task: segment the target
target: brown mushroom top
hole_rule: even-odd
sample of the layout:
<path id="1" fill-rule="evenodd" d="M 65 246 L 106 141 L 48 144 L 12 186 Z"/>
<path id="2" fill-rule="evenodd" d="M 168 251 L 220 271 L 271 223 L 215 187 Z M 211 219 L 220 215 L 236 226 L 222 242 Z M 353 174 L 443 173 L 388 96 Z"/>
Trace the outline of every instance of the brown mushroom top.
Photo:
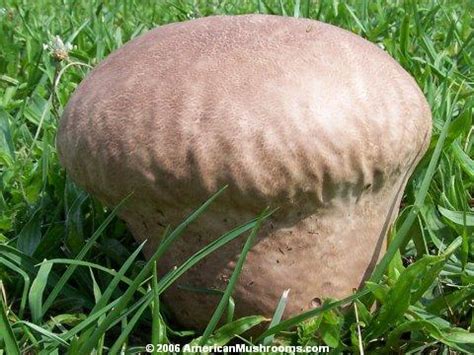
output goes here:
<path id="1" fill-rule="evenodd" d="M 159 27 L 131 41 L 104 60 L 78 87 L 64 112 L 58 136 L 58 147 L 61 161 L 74 180 L 108 204 L 114 204 L 133 190 L 136 204 L 194 207 L 227 183 L 230 191 L 223 199 L 229 208 L 258 210 L 268 205 L 279 206 L 288 211 L 297 206 L 300 212 L 309 213 L 320 206 L 355 202 L 363 193 L 376 193 L 385 184 L 392 184 L 409 171 L 426 149 L 430 137 L 431 117 L 429 108 L 414 80 L 389 56 L 376 46 L 349 32 L 317 21 L 264 15 L 211 17 Z"/>

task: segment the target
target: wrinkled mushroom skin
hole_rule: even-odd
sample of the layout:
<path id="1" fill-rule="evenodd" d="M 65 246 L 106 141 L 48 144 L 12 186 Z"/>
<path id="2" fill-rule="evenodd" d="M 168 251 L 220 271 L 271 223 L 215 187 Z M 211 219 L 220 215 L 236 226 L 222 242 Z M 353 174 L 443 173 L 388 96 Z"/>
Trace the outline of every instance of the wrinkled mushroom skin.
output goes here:
<path id="1" fill-rule="evenodd" d="M 80 84 L 66 108 L 60 126 L 57 143 L 61 162 L 74 181 L 109 206 L 115 205 L 130 192 L 135 192 L 120 215 L 128 224 L 137 240 L 149 239 L 144 251 L 148 257 L 154 253 L 165 225 L 177 225 L 221 187 L 228 184 L 227 189 L 198 221 L 193 223 L 160 261 L 158 267 L 161 274 L 181 264 L 195 252 L 225 232 L 255 217 L 267 206 L 280 208 L 263 226 L 248 257 L 234 293 L 237 315 L 260 314 L 271 316 L 283 291 L 292 288 L 285 317 L 311 308 L 313 298 L 346 297 L 368 277 L 384 250 L 386 234 L 396 215 L 407 180 L 429 145 L 432 116 L 425 99 L 413 79 L 390 57 L 374 45 L 347 31 L 316 21 L 264 15 L 243 16 L 211 17 L 159 27 L 133 40 L 109 56 Z M 184 275 L 163 296 L 178 321 L 189 327 L 204 328 L 220 297 L 179 289 L 177 285 L 224 289 L 246 238 L 241 237 L 217 251 Z"/>

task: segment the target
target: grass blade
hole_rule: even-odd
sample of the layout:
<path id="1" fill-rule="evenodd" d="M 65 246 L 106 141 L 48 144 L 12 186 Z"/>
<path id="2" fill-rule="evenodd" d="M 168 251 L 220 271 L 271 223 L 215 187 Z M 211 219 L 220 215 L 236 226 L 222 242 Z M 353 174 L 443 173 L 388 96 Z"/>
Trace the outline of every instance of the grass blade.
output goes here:
<path id="1" fill-rule="evenodd" d="M 42 335 L 63 345 L 67 347 L 70 345 L 60 337 L 57 335 L 37 325 L 27 321 L 18 321 L 15 325 L 15 327 L 18 323 L 18 325 L 23 324 Z"/>
<path id="2" fill-rule="evenodd" d="M 23 317 L 24 311 L 28 297 L 28 293 L 30 285 L 30 279 L 28 274 L 20 268 L 8 260 L 2 257 L 0 257 L 0 264 L 2 264 L 21 275 L 24 281 L 23 291 L 22 294 L 20 306 L 18 315 L 21 320 Z"/>
<path id="3" fill-rule="evenodd" d="M 44 315 L 42 302 L 43 298 L 43 294 L 47 284 L 47 280 L 53 264 L 47 263 L 41 265 L 37 275 L 32 284 L 30 290 L 28 300 L 29 298 L 29 305 L 33 321 L 36 325 L 40 323 L 43 315 Z"/>
<path id="4" fill-rule="evenodd" d="M 20 350 L 12 329 L 7 315 L 7 308 L 4 302 L 3 298 L 0 294 L 1 303 L 0 318 L 0 335 L 5 345 L 5 349 L 7 354 L 16 355 L 20 355 Z"/>
<path id="5" fill-rule="evenodd" d="M 158 285 L 160 292 L 164 292 L 167 288 L 183 274 L 193 266 L 197 264 L 199 261 L 225 244 L 231 241 L 247 231 L 255 227 L 258 221 L 257 219 L 245 224 L 223 235 L 219 238 L 208 244 L 207 246 L 200 250 L 191 257 L 184 262 L 181 266 L 167 274 L 160 280 Z M 266 218 L 271 214 L 269 213 L 263 218 Z"/>
<path id="6" fill-rule="evenodd" d="M 352 295 L 341 300 L 325 304 L 323 306 L 313 309 L 281 322 L 275 326 L 271 327 L 259 336 L 256 340 L 257 343 L 263 339 L 271 335 L 276 334 L 281 331 L 285 330 L 297 325 L 307 319 L 312 318 L 321 314 L 322 313 L 352 302 L 370 293 L 371 291 L 367 289 L 364 289 Z"/>
<path id="7" fill-rule="evenodd" d="M 248 330 L 263 322 L 268 321 L 268 319 L 262 316 L 247 316 L 231 322 L 224 325 L 217 330 L 214 335 L 210 336 L 206 342 L 206 346 L 223 346 L 225 345 L 234 338 L 239 336 L 244 333 Z M 200 337 L 195 339 L 189 344 L 190 348 L 199 344 L 202 338 Z"/>
<path id="8" fill-rule="evenodd" d="M 125 278 L 125 274 L 142 249 L 146 242 L 145 240 L 129 257 L 117 273 L 109 284 L 104 292 L 91 311 L 89 315 L 90 316 L 97 312 L 105 306 L 116 289 L 120 281 Z M 91 333 L 91 330 L 84 332 L 79 340 L 80 342 L 89 337 Z M 133 281 L 127 278 L 129 285 L 133 284 Z M 102 322 L 104 319 L 102 316 L 98 321 L 98 323 Z M 143 293 L 146 294 L 146 291 L 143 290 Z M 140 290 L 140 286 L 139 288 L 136 290 Z"/>
<path id="9" fill-rule="evenodd" d="M 38 270 L 38 261 L 31 257 L 8 245 L 4 244 L 0 244 L 0 255 L 4 255 L 5 259 L 10 261 L 18 267 L 20 267 L 23 271 L 28 273 L 28 275 L 36 275 Z M 59 281 L 60 277 L 52 269 L 48 278 L 48 285 L 53 288 Z M 63 289 L 63 294 L 69 297 L 73 297 L 77 295 L 77 293 L 75 289 L 69 285 L 66 284 Z M 85 299 L 85 305 L 91 307 L 94 305 L 89 301 Z"/>
<path id="10" fill-rule="evenodd" d="M 95 279 L 92 269 L 89 268 L 90 273 L 93 285 L 93 292 L 96 303 L 101 299 L 102 295 L 100 288 Z M 103 348 L 105 339 L 104 336 L 103 337 L 99 339 L 99 345 L 97 348 L 97 355 L 101 355 L 102 353 Z M 98 321 L 99 323 L 104 320 L 105 315 L 101 317 L 100 317 Z"/>
<path id="11" fill-rule="evenodd" d="M 258 231 L 265 215 L 268 212 L 265 210 L 257 220 L 257 222 L 255 226 L 252 230 L 243 248 L 228 284 L 224 293 L 214 313 L 205 330 L 199 343 L 202 345 L 206 344 L 207 340 L 214 330 L 222 316 L 223 313 L 226 307 L 227 306 L 235 285 L 241 272 L 247 255 L 254 242 Z"/>
<path id="12" fill-rule="evenodd" d="M 110 223 L 116 215 L 120 208 L 121 208 L 131 195 L 130 194 L 121 201 L 112 211 L 107 217 L 104 221 L 97 229 L 89 240 L 86 244 L 75 258 L 77 260 L 82 260 L 98 238 Z M 77 266 L 75 265 L 70 265 L 60 279 L 49 295 L 44 304 L 42 309 L 43 313 L 46 313 L 56 299 L 67 282 L 74 272 Z"/>
<path id="13" fill-rule="evenodd" d="M 116 354 L 119 352 L 122 345 L 127 339 L 128 336 L 134 328 L 136 324 L 140 318 L 142 314 L 149 305 L 152 300 L 152 297 L 148 302 L 144 302 L 131 319 L 128 323 L 126 327 L 122 330 L 120 335 L 110 349 L 108 353 L 109 354 Z"/>
<path id="14" fill-rule="evenodd" d="M 125 276 L 126 271 L 129 269 L 142 249 L 146 242 L 143 242 L 130 256 L 123 265 L 109 284 L 98 302 L 91 312 L 91 315 L 106 305 L 119 283 Z"/>
<path id="15" fill-rule="evenodd" d="M 157 266 L 155 262 L 153 270 L 152 287 L 153 296 L 152 309 L 152 344 L 164 344 L 168 343 L 166 332 L 166 327 L 160 313 L 160 295 L 158 285 Z"/>
<path id="16" fill-rule="evenodd" d="M 457 211 L 453 211 L 445 208 L 441 206 L 438 206 L 438 209 L 441 214 L 442 215 L 449 220 L 454 223 L 461 226 L 466 226 L 473 227 L 474 225 L 474 213 L 465 212 Z"/>
<path id="17" fill-rule="evenodd" d="M 273 316 L 268 328 L 270 329 L 270 328 L 274 327 L 279 324 L 281 320 L 288 301 L 288 297 L 290 290 L 291 289 L 288 289 L 283 292 Z M 269 335 L 269 336 L 263 339 L 263 345 L 269 346 L 273 341 L 274 337 L 274 335 Z"/>
<path id="18" fill-rule="evenodd" d="M 99 270 L 114 277 L 119 276 L 119 281 L 123 282 L 128 285 L 132 284 L 132 280 L 125 276 L 119 271 L 118 272 L 108 268 L 91 262 L 72 259 L 50 259 L 36 265 L 41 265 L 49 263 L 54 264 L 66 264 L 86 267 L 94 269 Z M 146 293 L 145 289 L 139 287 L 138 291 L 144 294 Z M 128 258 L 124 265 L 121 269 L 128 263 Z M 131 254 L 134 255 L 135 253 Z M 0 260 L 1 262 L 1 257 Z"/>
<path id="19" fill-rule="evenodd" d="M 87 353 L 91 351 L 97 343 L 98 340 L 102 335 L 115 320 L 124 309 L 141 283 L 150 274 L 156 260 L 160 258 L 169 247 L 174 240 L 179 237 L 188 225 L 190 224 L 203 213 L 212 202 L 224 191 L 226 187 L 221 189 L 193 213 L 168 236 L 165 235 L 162 242 L 153 256 L 148 261 L 141 271 L 136 277 L 133 283 L 129 287 L 121 298 L 118 304 L 117 304 L 115 312 L 109 313 L 106 318 L 93 333 L 85 344 L 83 350 Z"/>
<path id="20" fill-rule="evenodd" d="M 300 17 L 300 6 L 301 8 L 300 0 L 295 0 L 294 9 L 293 17 L 297 18 Z"/>
<path id="21" fill-rule="evenodd" d="M 224 291 L 216 289 L 204 288 L 185 285 L 178 285 L 178 288 L 190 291 L 212 295 L 220 296 L 221 298 L 224 293 Z M 235 308 L 235 303 L 234 299 L 230 296 L 227 309 L 226 316 L 226 323 L 229 323 L 233 321 L 233 319 Z"/>

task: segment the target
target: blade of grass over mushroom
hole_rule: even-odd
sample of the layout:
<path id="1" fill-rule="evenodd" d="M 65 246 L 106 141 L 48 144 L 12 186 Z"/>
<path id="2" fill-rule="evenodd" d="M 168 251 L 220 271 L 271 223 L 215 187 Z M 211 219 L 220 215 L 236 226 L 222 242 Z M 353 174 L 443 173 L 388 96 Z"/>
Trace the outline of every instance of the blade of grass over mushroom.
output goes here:
<path id="1" fill-rule="evenodd" d="M 226 344 L 231 340 L 236 337 L 244 333 L 248 330 L 264 322 L 269 320 L 262 316 L 248 316 L 229 322 L 218 329 L 207 339 L 206 344 L 208 346 L 222 346 Z M 202 337 L 198 337 L 191 342 L 189 346 L 199 345 L 201 341 Z"/>
<path id="2" fill-rule="evenodd" d="M 235 320 L 224 325 L 215 331 L 213 335 L 208 338 L 207 343 L 213 345 L 218 346 L 222 346 L 226 344 L 235 337 L 240 335 L 244 333 L 248 330 L 268 320 L 268 319 L 262 316 L 251 316 L 243 317 L 239 319 Z"/>
<path id="3" fill-rule="evenodd" d="M 261 224 L 263 222 L 264 216 L 268 214 L 268 210 L 265 210 L 257 219 L 257 221 L 245 243 L 234 270 L 223 295 L 203 334 L 199 344 L 201 345 L 205 345 L 209 337 L 215 329 L 226 307 L 227 306 L 235 285 L 241 272 L 247 255 L 249 251 L 253 244 Z"/>
<path id="4" fill-rule="evenodd" d="M 283 292 L 278 304 L 271 321 L 269 325 L 269 329 L 279 324 L 281 320 L 288 301 L 288 297 L 290 290 L 291 289 L 288 289 Z M 274 336 L 275 335 L 271 335 L 263 339 L 263 345 L 269 345 L 273 342 Z"/>
<path id="5" fill-rule="evenodd" d="M 201 293 L 212 295 L 221 296 L 223 295 L 225 291 L 214 289 L 196 287 L 184 285 L 179 285 L 178 288 L 180 289 Z M 227 322 L 228 323 L 230 323 L 233 319 L 233 317 L 235 309 L 235 302 L 234 300 L 231 296 L 229 299 L 226 316 Z"/>
<path id="6" fill-rule="evenodd" d="M 156 252 L 149 259 L 139 274 L 135 277 L 134 281 L 120 298 L 115 311 L 113 314 L 109 314 L 103 322 L 94 331 L 84 346 L 84 351 L 87 352 L 92 351 L 93 348 L 98 339 L 106 330 L 115 319 L 124 309 L 143 280 L 150 274 L 155 261 L 159 259 L 166 251 L 174 240 L 180 236 L 187 226 L 200 216 L 215 199 L 228 187 L 226 185 L 212 196 L 183 222 L 167 236 L 165 234 Z"/>
<path id="7" fill-rule="evenodd" d="M 0 335 L 3 340 L 7 354 L 20 355 L 20 350 L 16 339 L 10 324 L 7 313 L 6 306 L 3 298 L 0 294 L 1 305 L 0 314 Z"/>
<path id="8" fill-rule="evenodd" d="M 314 317 L 320 315 L 320 314 L 336 308 L 352 302 L 372 292 L 366 288 L 350 296 L 338 301 L 325 304 L 322 306 L 302 313 L 298 315 L 281 322 L 273 327 L 269 328 L 258 337 L 255 342 L 257 343 L 269 336 L 291 328 L 306 320 Z M 379 285 L 374 287 L 380 287 Z"/>
<path id="9" fill-rule="evenodd" d="M 158 282 L 157 289 L 158 295 L 163 292 L 177 279 L 193 266 L 205 257 L 227 243 L 241 235 L 243 233 L 255 227 L 258 222 L 270 216 L 273 211 L 271 211 L 259 218 L 252 221 L 225 234 L 199 251 L 178 268 L 169 273 Z M 117 314 L 120 314 L 121 310 L 116 306 L 113 318 L 116 318 L 112 321 L 117 322 L 118 318 Z M 100 328 L 95 330 L 96 338 L 99 331 L 105 332 L 106 330 L 104 326 L 102 331 Z M 149 305 L 152 300 L 150 293 L 150 298 L 146 301 Z M 101 326 L 106 322 L 104 321 L 100 326 Z M 111 324 L 107 327 L 110 328 Z"/>
<path id="10" fill-rule="evenodd" d="M 184 262 L 181 266 L 174 270 L 173 270 L 166 275 L 159 281 L 158 286 L 161 294 L 175 281 L 188 270 L 209 254 L 217 250 L 217 249 L 255 227 L 260 219 L 255 219 L 223 235 L 219 238 L 210 243 L 204 248 L 200 250 Z M 274 212 L 272 211 L 265 214 L 262 218 L 262 220 L 267 218 Z"/>
<path id="11" fill-rule="evenodd" d="M 415 220 L 428 192 L 429 187 L 435 173 L 436 169 L 450 125 L 452 115 L 447 111 L 447 117 L 433 153 L 431 159 L 416 198 L 414 206 L 411 207 L 407 217 L 388 247 L 387 251 L 374 270 L 369 280 L 372 282 L 379 282 L 382 278 L 390 262 L 402 244 L 404 243 L 410 229 Z"/>
<path id="12" fill-rule="evenodd" d="M 200 207 L 194 212 L 182 223 L 167 236 L 164 237 L 161 243 L 159 248 L 160 252 L 160 256 L 166 251 L 174 240 L 180 236 L 185 229 L 205 211 L 209 206 L 216 199 L 227 189 L 227 185 L 225 185 L 212 196 Z"/>
<path id="13" fill-rule="evenodd" d="M 117 205 L 107 217 L 104 221 L 97 229 L 75 258 L 77 260 L 82 260 L 98 238 L 115 217 L 119 210 L 125 203 L 129 198 L 132 194 L 129 194 Z M 44 303 L 42 308 L 43 314 L 49 309 L 58 296 L 65 285 L 76 269 L 77 265 L 70 265 L 67 269 L 51 292 L 48 297 Z"/>

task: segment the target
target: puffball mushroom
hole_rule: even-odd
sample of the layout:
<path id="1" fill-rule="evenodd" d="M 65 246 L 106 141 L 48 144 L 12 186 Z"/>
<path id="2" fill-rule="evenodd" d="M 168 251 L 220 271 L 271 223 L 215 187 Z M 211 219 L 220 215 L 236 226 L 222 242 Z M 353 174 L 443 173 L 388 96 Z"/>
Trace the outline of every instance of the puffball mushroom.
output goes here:
<path id="1" fill-rule="evenodd" d="M 159 27 L 129 42 L 98 65 L 79 86 L 68 103 L 60 124 L 57 142 L 60 159 L 68 174 L 76 183 L 108 206 L 113 206 L 133 192 L 120 214 L 138 241 L 148 239 L 144 252 L 149 257 L 156 249 L 166 225 L 177 225 L 221 187 L 228 185 L 227 189 L 169 250 L 158 262 L 158 271 L 163 275 L 225 232 L 255 217 L 268 206 L 280 208 L 263 225 L 249 254 L 233 294 L 236 304 L 236 316 L 255 314 L 271 316 L 284 290 L 291 289 L 285 317 L 310 309 L 322 299 L 348 297 L 370 274 L 385 248 L 385 236 L 396 215 L 407 180 L 426 150 L 430 140 L 431 114 L 424 96 L 411 76 L 381 49 L 356 35 L 333 26 L 312 20 L 263 15 L 209 17 Z M 188 327 L 204 328 L 220 298 L 214 295 L 182 289 L 179 285 L 224 290 L 245 241 L 244 236 L 233 241 L 206 258 L 180 278 L 163 296 L 177 321 Z"/>

